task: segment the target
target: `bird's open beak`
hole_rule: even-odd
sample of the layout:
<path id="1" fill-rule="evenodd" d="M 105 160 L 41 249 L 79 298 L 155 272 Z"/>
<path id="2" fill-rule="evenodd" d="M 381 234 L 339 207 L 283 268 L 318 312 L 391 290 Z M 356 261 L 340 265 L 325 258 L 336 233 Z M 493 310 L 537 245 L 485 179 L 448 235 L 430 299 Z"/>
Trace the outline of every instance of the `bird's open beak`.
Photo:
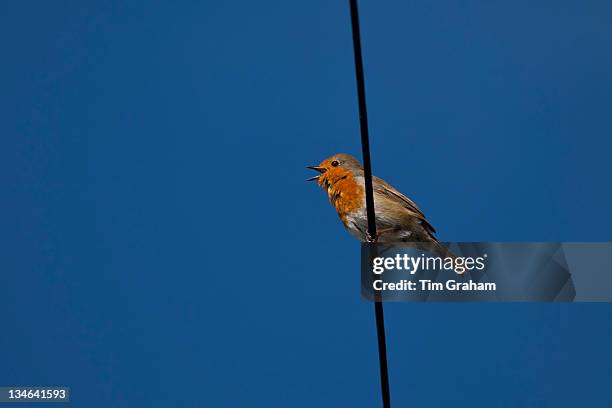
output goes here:
<path id="1" fill-rule="evenodd" d="M 322 174 L 323 173 L 326 171 L 326 168 L 319 166 L 308 166 L 305 168 L 311 169 L 317 171 Z M 312 177 L 307 179 L 307 181 L 312 181 L 316 180 L 321 176 L 319 175 Z"/>

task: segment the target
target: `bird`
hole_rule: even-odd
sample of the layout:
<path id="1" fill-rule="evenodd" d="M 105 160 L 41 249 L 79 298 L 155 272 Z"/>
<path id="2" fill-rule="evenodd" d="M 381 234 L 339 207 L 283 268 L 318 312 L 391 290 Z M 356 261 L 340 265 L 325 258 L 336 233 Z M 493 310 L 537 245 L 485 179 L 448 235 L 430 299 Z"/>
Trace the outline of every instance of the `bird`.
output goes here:
<path id="1" fill-rule="evenodd" d="M 319 165 L 306 167 L 320 173 L 306 181 L 315 181 L 327 192 L 330 202 L 334 206 L 339 217 L 346 229 L 354 236 L 363 242 L 377 242 L 381 243 L 400 242 L 419 242 L 433 244 L 436 249 L 444 253 L 448 252 L 439 242 L 435 235 L 436 231 L 423 213 L 414 202 L 383 179 L 373 176 L 372 182 L 377 234 L 374 238 L 368 234 L 367 223 L 364 170 L 360 162 L 350 154 L 338 153 L 322 161 Z"/>

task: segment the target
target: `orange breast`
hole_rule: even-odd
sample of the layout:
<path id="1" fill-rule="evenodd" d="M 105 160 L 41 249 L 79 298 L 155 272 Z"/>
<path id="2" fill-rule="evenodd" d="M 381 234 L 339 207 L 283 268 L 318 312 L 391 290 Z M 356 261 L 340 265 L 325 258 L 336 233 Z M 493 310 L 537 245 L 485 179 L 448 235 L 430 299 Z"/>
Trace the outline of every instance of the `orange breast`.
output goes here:
<path id="1" fill-rule="evenodd" d="M 355 180 L 350 172 L 346 172 L 349 174 L 344 175 L 331 183 L 328 191 L 329 199 L 334 206 L 343 223 L 346 225 L 347 221 L 346 219 L 347 215 L 359 210 L 363 207 L 364 199 L 364 189 Z"/>

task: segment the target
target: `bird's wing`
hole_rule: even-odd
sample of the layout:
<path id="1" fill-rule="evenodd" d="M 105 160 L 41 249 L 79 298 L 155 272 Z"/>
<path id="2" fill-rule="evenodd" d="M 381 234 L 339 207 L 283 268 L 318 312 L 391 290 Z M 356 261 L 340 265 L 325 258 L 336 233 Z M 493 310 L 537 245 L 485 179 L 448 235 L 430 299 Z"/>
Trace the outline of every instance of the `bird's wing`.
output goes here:
<path id="1" fill-rule="evenodd" d="M 433 226 L 426 220 L 425 216 L 415 203 L 392 186 L 383 180 L 375 176 L 372 177 L 374 181 L 373 186 L 374 191 L 392 199 L 394 198 L 399 199 L 403 207 L 413 216 L 421 220 L 423 226 L 429 229 L 432 234 L 436 232 Z"/>

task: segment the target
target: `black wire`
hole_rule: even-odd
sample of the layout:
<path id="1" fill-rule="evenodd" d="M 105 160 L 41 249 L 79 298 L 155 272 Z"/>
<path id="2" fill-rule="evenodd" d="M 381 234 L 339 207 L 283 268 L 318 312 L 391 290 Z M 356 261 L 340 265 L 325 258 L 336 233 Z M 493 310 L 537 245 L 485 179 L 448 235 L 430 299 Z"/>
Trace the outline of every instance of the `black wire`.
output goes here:
<path id="1" fill-rule="evenodd" d="M 362 57 L 358 11 L 356 0 L 350 0 L 351 16 L 355 63 L 358 97 L 361 138 L 363 161 L 365 181 L 367 214 L 368 222 L 368 231 L 371 237 L 376 237 L 376 228 L 374 204 L 373 198 L 372 177 L 370 155 L 368 125 L 365 91 L 365 86 Z"/>
<path id="2" fill-rule="evenodd" d="M 350 0 L 350 7 L 356 76 L 362 149 L 364 172 L 366 200 L 366 206 L 368 222 L 368 232 L 370 237 L 375 238 L 377 233 L 373 195 L 368 126 L 365 91 L 365 84 L 363 68 L 357 0 Z M 378 343 L 379 361 L 383 407 L 387 408 L 391 407 L 385 332 L 383 303 L 379 300 L 374 301 Z"/>

